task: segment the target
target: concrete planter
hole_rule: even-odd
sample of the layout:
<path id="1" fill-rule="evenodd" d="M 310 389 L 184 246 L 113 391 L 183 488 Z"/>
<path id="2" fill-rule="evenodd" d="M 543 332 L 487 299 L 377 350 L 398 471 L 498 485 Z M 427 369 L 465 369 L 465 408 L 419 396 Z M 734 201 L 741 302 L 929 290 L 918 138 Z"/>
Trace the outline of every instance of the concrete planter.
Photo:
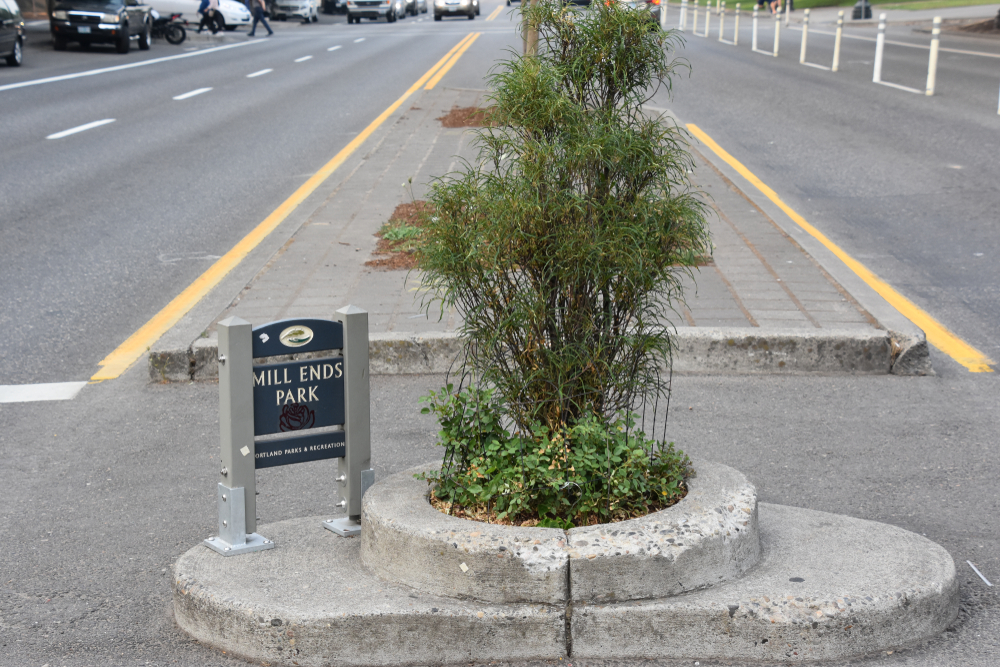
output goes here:
<path id="1" fill-rule="evenodd" d="M 688 480 L 689 494 L 674 506 L 638 519 L 573 529 L 529 528 L 489 524 L 448 516 L 429 505 L 427 484 L 412 476 L 430 469 L 422 466 L 399 474 L 372 489 L 365 495 L 361 552 L 362 564 L 379 576 L 427 592 L 487 602 L 561 604 L 568 600 L 588 602 L 660 598 L 698 589 L 739 577 L 757 562 L 760 553 L 756 490 L 741 473 L 717 463 L 694 461 L 696 476 Z"/>

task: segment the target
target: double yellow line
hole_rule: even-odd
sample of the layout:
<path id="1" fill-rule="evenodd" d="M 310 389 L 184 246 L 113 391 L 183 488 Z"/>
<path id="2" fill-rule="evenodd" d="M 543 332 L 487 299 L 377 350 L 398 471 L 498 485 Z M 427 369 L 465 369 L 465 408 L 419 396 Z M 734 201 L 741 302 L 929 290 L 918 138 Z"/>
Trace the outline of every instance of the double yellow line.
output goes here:
<path id="1" fill-rule="evenodd" d="M 374 120 L 356 137 L 231 249 L 147 322 L 100 362 L 101 369 L 90 378 L 94 382 L 118 378 L 125 371 L 205 296 L 258 245 L 273 231 L 338 168 L 414 93 L 427 83 L 426 89 L 431 89 L 453 66 L 481 33 L 471 33 L 465 37 L 420 78 L 400 97 Z"/>
<path id="2" fill-rule="evenodd" d="M 925 311 L 897 291 L 873 272 L 848 254 L 784 202 L 775 191 L 765 184 L 696 125 L 687 123 L 687 129 L 784 212 L 798 225 L 828 249 L 889 303 L 924 332 L 930 343 L 972 372 L 993 372 L 991 360 L 982 352 L 965 342 Z"/>

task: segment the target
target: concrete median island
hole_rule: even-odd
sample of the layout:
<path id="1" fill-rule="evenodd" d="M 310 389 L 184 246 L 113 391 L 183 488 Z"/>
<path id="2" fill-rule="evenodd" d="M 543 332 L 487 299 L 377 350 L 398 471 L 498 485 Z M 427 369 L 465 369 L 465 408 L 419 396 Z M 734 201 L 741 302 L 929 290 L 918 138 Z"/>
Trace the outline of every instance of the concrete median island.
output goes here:
<path id="1" fill-rule="evenodd" d="M 173 575 L 174 614 L 180 627 L 201 642 L 251 660 L 284 665 L 406 665 L 498 660 L 673 658 L 797 662 L 851 658 L 911 644 L 944 631 L 958 616 L 958 589 L 954 564 L 947 551 L 925 538 L 893 526 L 800 508 L 758 503 L 755 490 L 741 473 L 718 464 L 697 460 L 688 496 L 675 506 L 639 519 L 569 530 L 500 526 L 447 516 L 429 506 L 426 483 L 413 479 L 414 468 L 376 483 L 364 497 L 361 539 L 340 537 L 321 527 L 322 517 L 293 519 L 260 527 L 278 545 L 274 549 L 227 558 L 199 545 L 178 558 Z"/>

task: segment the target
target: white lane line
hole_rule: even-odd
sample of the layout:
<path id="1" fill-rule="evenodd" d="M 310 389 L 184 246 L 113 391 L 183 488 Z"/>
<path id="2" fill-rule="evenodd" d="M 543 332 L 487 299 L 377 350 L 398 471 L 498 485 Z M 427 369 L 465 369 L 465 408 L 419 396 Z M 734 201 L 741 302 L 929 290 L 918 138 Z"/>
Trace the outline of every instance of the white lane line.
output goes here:
<path id="1" fill-rule="evenodd" d="M 73 382 L 21 385 L 0 385 L 0 403 L 18 403 L 42 401 L 67 400 L 72 400 L 87 383 L 87 381 Z"/>
<path id="2" fill-rule="evenodd" d="M 178 55 L 152 59 L 133 63 L 64 75 L 9 84 L 0 86 L 0 92 L 13 89 L 62 81 L 145 66 L 179 59 L 199 56 L 228 49 L 242 47 L 252 44 L 267 42 L 259 40 L 237 43 Z"/>
<path id="3" fill-rule="evenodd" d="M 178 101 L 187 99 L 210 91 L 214 88 L 208 87 L 194 90 L 184 94 L 173 97 L 173 99 Z"/>
<path id="4" fill-rule="evenodd" d="M 76 133 L 81 132 L 114 122 L 117 119 L 104 119 L 102 120 L 96 121 L 76 127 L 52 134 L 47 136 L 46 139 L 59 139 Z"/>
<path id="5" fill-rule="evenodd" d="M 971 567 L 980 578 L 986 583 L 988 587 L 992 587 L 993 585 L 978 569 L 975 565 L 970 562 L 972 561 L 966 560 L 967 564 Z"/>
<path id="6" fill-rule="evenodd" d="M 306 56 L 296 59 L 294 62 L 298 63 L 306 61 L 313 58 L 313 56 L 309 55 L 310 56 Z"/>
<path id="7" fill-rule="evenodd" d="M 269 69 L 265 69 L 246 75 L 246 78 L 253 78 L 269 73 L 273 71 L 270 67 Z"/>
<path id="8" fill-rule="evenodd" d="M 359 43 L 365 41 L 365 38 L 361 37 L 354 40 L 354 43 Z"/>
<path id="9" fill-rule="evenodd" d="M 327 49 L 327 51 L 333 51 L 337 50 L 341 48 L 341 45 L 335 45 L 337 46 L 333 46 Z"/>

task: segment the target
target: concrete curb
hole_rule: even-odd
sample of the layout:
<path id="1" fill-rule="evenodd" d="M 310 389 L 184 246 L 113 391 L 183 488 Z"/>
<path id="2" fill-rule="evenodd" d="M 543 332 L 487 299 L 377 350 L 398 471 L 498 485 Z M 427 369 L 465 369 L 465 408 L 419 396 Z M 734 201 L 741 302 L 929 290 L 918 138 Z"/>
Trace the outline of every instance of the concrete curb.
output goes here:
<path id="1" fill-rule="evenodd" d="M 787 374 L 819 373 L 830 374 L 922 374 L 929 361 L 926 342 L 922 336 L 872 329 L 785 329 L 686 327 L 677 329 L 673 369 L 677 372 L 744 374 L 766 373 Z M 402 333 L 372 334 L 370 341 L 371 373 L 384 375 L 445 373 L 457 367 L 462 349 L 458 334 L 449 332 L 416 334 Z M 199 338 L 186 349 L 153 349 L 148 355 L 147 364 L 150 382 L 186 382 L 218 379 L 216 338 Z"/>
<path id="2" fill-rule="evenodd" d="M 811 257 L 873 317 L 887 334 L 892 348 L 892 355 L 888 372 L 899 375 L 934 375 L 925 334 L 921 329 L 903 315 L 839 259 L 831 250 L 792 221 L 784 211 L 760 192 L 754 189 L 741 186 L 747 182 L 735 169 L 716 156 L 711 150 L 692 142 L 692 149 L 717 170 L 731 186 L 739 192 L 774 224 L 797 243 Z"/>
<path id="3" fill-rule="evenodd" d="M 942 633 L 957 617 L 960 598 L 953 560 L 944 548 L 914 533 L 884 524 L 799 508 L 761 503 L 758 508 L 764 554 L 759 566 L 739 580 L 675 598 L 598 606 L 574 606 L 571 622 L 573 658 L 618 659 L 674 658 L 750 662 L 800 662 L 847 659 L 901 647 Z"/>
<path id="4" fill-rule="evenodd" d="M 492 604 L 436 596 L 379 578 L 360 562 L 361 539 L 341 538 L 321 527 L 322 516 L 296 519 L 260 526 L 259 531 L 276 542 L 275 549 L 226 558 L 200 545 L 183 554 L 173 567 L 173 608 L 178 626 L 202 643 L 254 661 L 286 665 L 398 665 L 558 659 L 631 660 L 641 659 L 736 660 L 742 663 L 844 660 L 910 645 L 944 631 L 957 618 L 959 597 L 954 564 L 946 550 L 919 535 L 888 525 L 804 509 L 760 503 L 759 516 L 762 556 L 757 566 L 737 580 L 671 598 L 592 605 Z"/>

